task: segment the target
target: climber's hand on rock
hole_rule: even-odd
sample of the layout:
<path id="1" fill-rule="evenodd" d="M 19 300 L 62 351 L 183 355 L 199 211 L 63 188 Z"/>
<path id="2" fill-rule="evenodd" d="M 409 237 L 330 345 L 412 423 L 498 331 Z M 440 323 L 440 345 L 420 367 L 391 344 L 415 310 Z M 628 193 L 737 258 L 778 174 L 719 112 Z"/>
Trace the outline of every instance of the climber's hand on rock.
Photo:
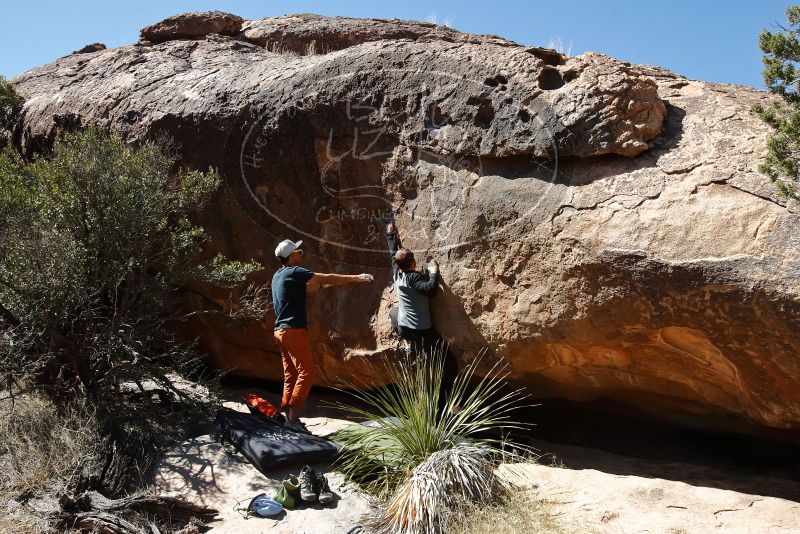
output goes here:
<path id="1" fill-rule="evenodd" d="M 389 234 L 396 233 L 396 226 L 393 222 L 389 222 L 391 223 L 388 223 L 386 229 L 386 233 Z"/>
<path id="2" fill-rule="evenodd" d="M 428 267 L 427 265 L 428 270 L 431 274 L 435 274 L 438 273 L 439 268 L 438 263 L 434 260 L 431 259 L 428 263 Z"/>
<path id="3" fill-rule="evenodd" d="M 358 275 L 357 276 L 357 282 L 360 283 L 370 283 L 374 281 L 374 279 L 373 275 L 367 273 L 363 273 Z"/>

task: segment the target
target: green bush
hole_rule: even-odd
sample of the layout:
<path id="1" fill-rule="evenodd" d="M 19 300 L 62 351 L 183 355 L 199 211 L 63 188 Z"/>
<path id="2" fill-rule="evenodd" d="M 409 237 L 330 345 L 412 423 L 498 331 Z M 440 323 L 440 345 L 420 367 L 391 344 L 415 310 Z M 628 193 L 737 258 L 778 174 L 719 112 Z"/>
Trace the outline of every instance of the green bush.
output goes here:
<path id="1" fill-rule="evenodd" d="M 119 458 L 112 466 L 115 487 L 144 467 L 158 443 L 170 435 L 166 425 L 178 427 L 207 400 L 177 385 L 196 378 L 203 370 L 193 345 L 176 341 L 173 331 L 177 298 L 183 284 L 200 281 L 233 288 L 256 266 L 219 258 L 197 261 L 207 234 L 189 218 L 220 185 L 217 172 L 184 171 L 175 167 L 175 157 L 164 143 L 146 142 L 134 146 L 96 127 L 66 135 L 56 142 L 50 155 L 27 162 L 9 148 L 0 153 L 0 375 L 11 388 L 40 390 L 62 406 L 72 399 L 84 399 L 104 426 L 102 434 L 115 436 L 111 446 Z"/>
<path id="2" fill-rule="evenodd" d="M 763 75 L 765 84 L 769 91 L 780 96 L 783 103 L 775 103 L 766 107 L 759 105 L 754 106 L 754 111 L 776 130 L 768 141 L 768 154 L 759 169 L 775 181 L 780 192 L 786 197 L 798 199 L 798 182 L 800 178 L 800 167 L 798 157 L 800 150 L 800 85 L 798 66 L 800 60 L 800 6 L 791 6 L 786 11 L 789 27 L 775 33 L 765 30 L 759 35 L 759 45 L 763 55 L 764 70 Z"/>
<path id="3" fill-rule="evenodd" d="M 0 129 L 10 129 L 13 125 L 21 108 L 23 103 L 23 99 L 16 91 L 13 85 L 0 75 Z"/>
<path id="4" fill-rule="evenodd" d="M 191 223 L 189 217 L 220 185 L 216 172 L 185 172 L 170 176 L 173 159 L 164 147 L 154 143 L 132 146 L 96 128 L 66 136 L 55 144 L 52 156 L 27 163 L 8 149 L 0 157 L 0 286 L 0 312 L 3 316 L 2 374 L 13 381 L 28 381 L 41 387 L 96 398 L 128 381 L 164 380 L 163 372 L 192 351 L 176 343 L 168 324 L 168 303 L 178 288 L 187 281 L 212 280 L 219 285 L 236 286 L 255 266 L 216 259 L 203 263 L 195 262 L 206 236 L 203 230 Z"/>

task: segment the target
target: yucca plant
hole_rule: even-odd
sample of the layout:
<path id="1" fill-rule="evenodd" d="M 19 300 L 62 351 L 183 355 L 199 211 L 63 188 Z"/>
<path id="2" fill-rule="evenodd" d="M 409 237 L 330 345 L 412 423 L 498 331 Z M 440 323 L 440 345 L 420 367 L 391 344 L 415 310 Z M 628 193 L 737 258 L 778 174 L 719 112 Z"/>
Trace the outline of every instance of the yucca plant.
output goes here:
<path id="1" fill-rule="evenodd" d="M 376 531 L 390 533 L 417 533 L 442 532 L 460 502 L 483 502 L 502 491 L 493 470 L 508 453 L 504 451 L 504 435 L 514 429 L 523 430 L 529 425 L 513 420 L 512 413 L 525 405 L 526 396 L 521 389 L 508 389 L 506 365 L 498 362 L 482 376 L 477 376 L 481 358 L 476 359 L 457 376 L 444 407 L 439 408 L 444 364 L 444 349 L 429 355 L 422 353 L 403 358 L 394 363 L 384 362 L 391 387 L 370 389 L 352 384 L 347 392 L 360 402 L 355 406 L 340 404 L 335 406 L 366 419 L 364 424 L 351 426 L 339 432 L 335 438 L 342 446 L 337 462 L 338 468 L 383 502 L 372 526 Z"/>

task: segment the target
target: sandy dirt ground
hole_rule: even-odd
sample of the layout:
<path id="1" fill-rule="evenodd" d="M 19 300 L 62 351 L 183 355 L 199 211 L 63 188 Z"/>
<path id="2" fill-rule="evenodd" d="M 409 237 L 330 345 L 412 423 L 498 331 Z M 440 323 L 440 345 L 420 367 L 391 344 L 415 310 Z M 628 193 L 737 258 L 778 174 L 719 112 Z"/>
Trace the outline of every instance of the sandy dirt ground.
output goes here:
<path id="1" fill-rule="evenodd" d="M 154 481 L 157 491 L 168 494 L 176 494 L 191 498 L 219 511 L 218 519 L 213 524 L 210 532 L 222 534 L 254 534 L 267 532 L 273 534 L 341 534 L 360 524 L 360 520 L 369 509 L 368 498 L 352 484 L 346 482 L 340 473 L 330 472 L 330 464 L 311 464 L 316 471 L 326 473 L 332 490 L 337 497 L 333 504 L 326 506 L 315 504 L 288 510 L 273 518 L 247 517 L 245 510 L 251 498 L 263 492 L 273 496 L 279 490 L 281 481 L 291 473 L 298 474 L 302 466 L 276 470 L 267 476 L 261 473 L 240 454 L 232 454 L 221 445 L 218 438 L 211 433 L 187 441 L 174 448 L 165 456 L 157 470 Z M 302 418 L 314 435 L 326 436 L 351 423 L 332 410 L 311 400 L 309 407 L 309 417 Z M 247 411 L 242 403 L 231 400 L 225 403 L 226 407 Z M 238 390 L 230 390 L 227 396 L 232 399 L 240 397 Z M 256 391 L 268 398 L 272 398 L 268 393 Z"/>
<path id="2" fill-rule="evenodd" d="M 513 471 L 503 466 L 507 478 L 522 486 L 534 487 L 539 498 L 549 503 L 549 510 L 567 531 L 603 534 L 626 534 L 630 533 L 673 534 L 717 533 L 758 534 L 800 533 L 800 482 L 784 478 L 778 473 L 759 475 L 748 472 L 670 461 L 645 460 L 582 447 L 538 442 L 537 448 L 548 452 L 539 465 L 514 466 Z"/>
<path id="3" fill-rule="evenodd" d="M 776 477 L 760 477 L 688 464 L 637 459 L 586 448 L 539 442 L 536 447 L 547 454 L 538 465 L 519 465 L 500 467 L 504 477 L 523 487 L 536 489 L 537 500 L 543 500 L 567 532 L 591 532 L 605 534 L 641 533 L 688 534 L 711 532 L 766 534 L 800 532 L 800 483 Z M 281 479 L 301 468 L 277 470 L 265 476 L 240 455 L 227 452 L 211 433 L 184 442 L 169 452 L 159 466 L 154 480 L 157 491 L 188 497 L 219 510 L 218 520 L 213 523 L 211 532 L 237 534 L 273 533 L 312 534 L 345 534 L 360 523 L 370 509 L 368 498 L 339 473 L 329 472 L 331 465 L 313 465 L 317 469 L 327 473 L 337 501 L 329 506 L 313 505 L 287 511 L 274 518 L 247 518 L 243 511 L 252 497 L 262 492 L 272 495 L 279 489 Z M 305 420 L 314 434 L 325 436 L 351 423 L 320 404 L 312 404 Z M 244 410 L 243 404 L 228 401 L 227 406 Z"/>

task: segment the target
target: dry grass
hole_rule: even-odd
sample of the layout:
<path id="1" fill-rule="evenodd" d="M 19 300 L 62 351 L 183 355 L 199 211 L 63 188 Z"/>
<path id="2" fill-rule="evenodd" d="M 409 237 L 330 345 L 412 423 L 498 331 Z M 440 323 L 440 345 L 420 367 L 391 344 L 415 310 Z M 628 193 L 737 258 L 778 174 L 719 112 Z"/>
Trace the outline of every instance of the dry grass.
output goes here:
<path id="1" fill-rule="evenodd" d="M 47 524 L 44 520 L 31 514 L 27 511 L 22 509 L 16 509 L 12 510 L 6 509 L 0 509 L 0 530 L 5 534 L 46 534 L 49 532 Z"/>
<path id="2" fill-rule="evenodd" d="M 573 55 L 571 53 L 573 44 L 573 40 L 571 40 L 567 43 L 559 37 L 560 38 L 554 39 L 550 39 L 546 47 L 547 48 L 554 50 L 566 57 L 570 57 Z"/>
<path id="3" fill-rule="evenodd" d="M 537 498 L 535 491 L 531 490 L 516 490 L 508 493 L 502 504 L 490 506 L 473 506 L 468 512 L 465 519 L 461 523 L 461 528 L 456 530 L 465 534 L 566 534 L 568 531 L 559 526 L 547 503 Z"/>
<path id="4" fill-rule="evenodd" d="M 317 48 L 316 40 L 312 40 L 310 43 L 306 44 L 302 53 L 296 51 L 280 41 L 270 41 L 266 43 L 265 48 L 268 52 L 279 55 L 289 57 L 311 56 L 324 54 L 323 50 Z"/>
<path id="5" fill-rule="evenodd" d="M 495 474 L 493 457 L 495 452 L 484 447 L 459 445 L 432 453 L 428 459 L 415 468 L 404 484 L 400 486 L 370 525 L 376 534 L 436 534 L 444 532 L 456 532 L 455 528 L 463 519 L 475 504 L 486 505 L 505 495 L 505 489 Z"/>
<path id="6" fill-rule="evenodd" d="M 90 471 L 97 463 L 100 457 L 98 446 L 100 442 L 93 419 L 84 412 L 75 408 L 59 413 L 52 402 L 43 397 L 32 394 L 25 394 L 16 397 L 12 408 L 12 402 L 6 398 L 0 404 L 0 533 L 35 533 L 48 531 L 44 517 L 30 511 L 35 508 L 45 513 L 52 504 L 53 496 L 82 474 Z M 2 397 L 6 397 L 8 392 L 3 392 Z"/>

